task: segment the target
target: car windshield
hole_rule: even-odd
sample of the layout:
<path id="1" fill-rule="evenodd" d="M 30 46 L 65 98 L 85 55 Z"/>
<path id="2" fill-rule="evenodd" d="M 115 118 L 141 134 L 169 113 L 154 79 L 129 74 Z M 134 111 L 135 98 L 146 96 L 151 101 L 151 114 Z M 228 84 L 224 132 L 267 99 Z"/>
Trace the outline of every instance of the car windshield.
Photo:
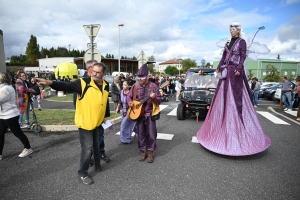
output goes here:
<path id="1" fill-rule="evenodd" d="M 185 90 L 201 90 L 209 88 L 216 88 L 219 80 L 219 78 L 215 77 L 214 74 L 204 74 L 194 73 L 192 74 L 187 76 L 185 82 L 184 81 L 184 86 Z"/>

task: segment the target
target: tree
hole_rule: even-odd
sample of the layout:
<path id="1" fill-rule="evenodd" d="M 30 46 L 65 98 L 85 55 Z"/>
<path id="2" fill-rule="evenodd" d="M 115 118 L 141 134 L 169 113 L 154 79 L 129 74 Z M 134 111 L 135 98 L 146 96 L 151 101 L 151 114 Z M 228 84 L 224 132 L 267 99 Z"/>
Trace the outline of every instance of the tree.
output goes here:
<path id="1" fill-rule="evenodd" d="M 208 63 L 206 63 L 205 67 L 208 68 L 212 68 L 212 66 L 209 61 Z"/>
<path id="2" fill-rule="evenodd" d="M 253 76 L 254 78 L 254 72 L 253 74 L 252 70 L 248 70 L 248 75 L 247 76 L 248 80 L 252 80 Z"/>
<path id="3" fill-rule="evenodd" d="M 42 46 L 40 53 L 40 58 L 45 58 L 50 55 L 50 53 L 48 49 L 47 48 L 43 48 Z"/>
<path id="4" fill-rule="evenodd" d="M 58 47 L 56 51 L 56 57 L 68 57 L 69 56 L 69 52 L 67 48 L 65 47 Z"/>
<path id="5" fill-rule="evenodd" d="M 196 60 L 192 60 L 189 58 L 185 59 L 183 59 L 181 63 L 182 65 L 182 70 L 184 74 L 188 69 L 192 68 L 196 68 L 197 66 Z"/>
<path id="6" fill-rule="evenodd" d="M 154 70 L 155 64 L 151 63 L 152 64 L 148 64 L 148 69 L 150 73 L 154 73 Z M 150 61 L 154 62 L 155 60 L 155 58 L 152 54 L 149 58 L 148 56 L 148 61 Z"/>
<path id="7" fill-rule="evenodd" d="M 274 65 L 268 64 L 266 67 L 266 71 L 267 75 L 263 78 L 264 81 L 275 82 L 280 82 L 281 76 L 280 77 L 280 72 L 278 70 Z"/>
<path id="8" fill-rule="evenodd" d="M 121 59 L 124 59 L 124 56 L 121 56 Z"/>
<path id="9" fill-rule="evenodd" d="M 206 66 L 206 62 L 203 58 L 201 61 L 201 67 L 204 68 Z"/>
<path id="10" fill-rule="evenodd" d="M 27 43 L 26 52 L 27 59 L 27 63 L 31 65 L 38 65 L 37 59 L 41 58 L 40 57 L 39 45 L 37 44 L 37 40 L 35 36 L 31 35 L 30 38 L 29 42 Z"/>
<path id="11" fill-rule="evenodd" d="M 48 55 L 49 58 L 56 57 L 56 51 L 52 46 L 49 50 L 49 57 Z"/>
<path id="12" fill-rule="evenodd" d="M 113 53 L 111 57 L 114 58 L 114 57 Z"/>
<path id="13" fill-rule="evenodd" d="M 133 60 L 137 60 L 137 59 L 134 55 L 132 59 Z"/>
<path id="14" fill-rule="evenodd" d="M 108 52 L 105 57 L 106 58 L 108 58 Z"/>
<path id="15" fill-rule="evenodd" d="M 172 66 L 167 66 L 167 68 L 163 71 L 167 74 L 173 75 L 177 75 L 179 72 L 179 71 L 176 67 Z"/>

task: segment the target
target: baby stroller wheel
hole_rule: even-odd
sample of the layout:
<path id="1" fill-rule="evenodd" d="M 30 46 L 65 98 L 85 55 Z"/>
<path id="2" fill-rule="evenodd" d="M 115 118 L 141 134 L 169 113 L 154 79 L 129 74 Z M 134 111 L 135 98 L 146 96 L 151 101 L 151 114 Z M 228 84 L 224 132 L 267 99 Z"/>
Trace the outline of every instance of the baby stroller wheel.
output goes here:
<path id="1" fill-rule="evenodd" d="M 42 127 L 39 125 L 34 125 L 33 127 L 33 131 L 36 133 L 40 133 L 42 131 Z"/>

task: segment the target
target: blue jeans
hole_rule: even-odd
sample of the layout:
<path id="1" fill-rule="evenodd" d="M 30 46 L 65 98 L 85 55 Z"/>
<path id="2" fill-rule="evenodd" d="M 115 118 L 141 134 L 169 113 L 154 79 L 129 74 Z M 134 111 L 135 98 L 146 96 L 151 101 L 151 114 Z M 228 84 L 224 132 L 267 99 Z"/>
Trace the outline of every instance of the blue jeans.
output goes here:
<path id="1" fill-rule="evenodd" d="M 258 104 L 258 99 L 259 91 L 255 91 L 254 93 L 253 91 L 253 104 L 257 106 Z"/>
<path id="2" fill-rule="evenodd" d="M 101 125 L 97 128 L 99 135 L 99 151 L 100 155 L 104 155 L 105 153 L 105 149 L 104 151 L 105 146 L 104 141 L 104 130 L 102 126 Z"/>
<path id="3" fill-rule="evenodd" d="M 172 97 L 173 93 L 173 89 L 169 89 L 169 93 Z"/>
<path id="4" fill-rule="evenodd" d="M 287 109 L 292 109 L 292 92 L 286 92 L 282 94 L 282 101 L 283 103 Z"/>
<path id="5" fill-rule="evenodd" d="M 78 171 L 78 175 L 81 177 L 86 177 L 88 174 L 89 164 L 91 159 L 92 151 L 94 156 L 95 169 L 100 168 L 100 164 L 99 145 L 99 136 L 98 129 L 90 130 L 90 131 L 82 129 L 79 128 L 79 138 L 81 146 L 80 165 L 80 167 Z"/>
<path id="6" fill-rule="evenodd" d="M 21 114 L 20 113 L 19 118 L 18 122 L 19 120 L 19 124 L 22 124 L 23 119 L 23 115 L 25 115 L 25 120 L 29 122 L 29 117 L 30 109 L 30 105 L 28 101 L 27 109 L 27 113 L 25 114 Z"/>

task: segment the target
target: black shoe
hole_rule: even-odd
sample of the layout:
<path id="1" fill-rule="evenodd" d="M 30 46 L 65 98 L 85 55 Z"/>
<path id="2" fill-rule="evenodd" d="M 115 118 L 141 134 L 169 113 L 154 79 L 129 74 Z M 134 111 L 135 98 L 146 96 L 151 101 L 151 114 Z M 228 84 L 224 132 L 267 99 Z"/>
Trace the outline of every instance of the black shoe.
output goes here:
<path id="1" fill-rule="evenodd" d="M 104 154 L 102 155 L 100 155 L 100 159 L 106 162 L 107 163 L 111 162 L 110 161 L 110 159 Z"/>
<path id="2" fill-rule="evenodd" d="M 94 169 L 96 170 L 94 171 L 98 172 L 102 171 L 102 167 L 101 166 Z"/>

